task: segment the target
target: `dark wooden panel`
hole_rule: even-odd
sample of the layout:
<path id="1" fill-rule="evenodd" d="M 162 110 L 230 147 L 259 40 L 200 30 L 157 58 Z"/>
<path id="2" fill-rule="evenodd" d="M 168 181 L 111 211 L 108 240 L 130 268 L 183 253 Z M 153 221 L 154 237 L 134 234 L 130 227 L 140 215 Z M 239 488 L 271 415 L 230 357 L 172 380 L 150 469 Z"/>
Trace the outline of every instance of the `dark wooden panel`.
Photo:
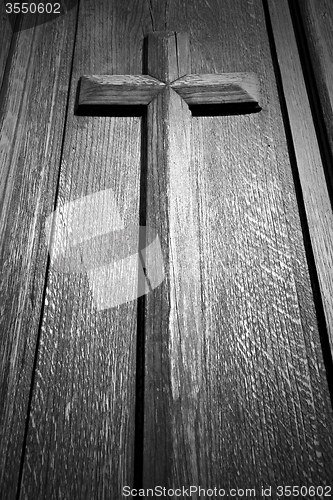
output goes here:
<path id="1" fill-rule="evenodd" d="M 136 330 L 137 326 L 137 300 L 105 308 L 99 293 L 104 291 L 108 300 L 113 277 L 107 267 L 86 272 L 65 273 L 52 264 L 49 269 L 29 427 L 22 484 L 21 498 L 75 499 L 92 498 L 121 498 L 121 485 L 132 484 L 134 467 Z M 75 227 L 75 218 L 79 212 L 84 219 L 75 230 L 107 233 L 121 216 L 124 225 L 139 223 L 140 137 L 141 119 L 137 117 L 118 118 L 74 116 L 74 104 L 79 78 L 85 74 L 141 74 L 143 34 L 148 12 L 142 2 L 110 2 L 91 0 L 80 5 L 68 115 L 66 127 L 57 201 L 61 221 L 53 249 L 54 253 L 61 252 L 61 223 L 65 232 Z M 125 265 L 117 271 L 121 287 L 125 285 L 132 272 Z M 66 212 L 66 204 L 72 201 L 73 213 Z M 114 200 L 120 213 L 112 213 Z"/>
<path id="2" fill-rule="evenodd" d="M 35 30 L 30 29 L 15 33 L 5 82 L 3 86 L 0 117 L 0 244 L 1 266 L 0 297 L 1 310 L 0 329 L 1 334 L 0 351 L 0 385 L 1 389 L 0 412 L 0 497 L 8 499 L 15 499 L 21 458 L 37 337 L 41 311 L 47 259 L 47 249 L 43 232 L 44 218 L 52 210 L 54 203 L 67 99 L 67 91 L 74 37 L 75 11 L 69 15 L 61 18 L 49 25 L 41 25 Z"/>
<path id="3" fill-rule="evenodd" d="M 166 174 L 155 178 L 155 191 L 163 196 L 167 192 L 166 208 L 151 214 L 150 222 L 160 228 L 167 250 L 165 283 L 147 296 L 146 335 L 144 485 L 152 487 L 158 484 L 168 487 L 183 485 L 199 485 L 203 487 L 256 488 L 258 497 L 262 485 L 271 486 L 293 484 L 330 484 L 332 467 L 332 413 L 292 174 L 261 2 L 226 1 L 194 2 L 174 2 L 152 2 L 152 16 L 157 27 L 191 32 L 192 73 L 257 72 L 261 83 L 260 113 L 241 117 L 192 117 L 191 149 L 187 145 L 190 137 L 178 138 L 184 143 L 183 154 L 170 161 Z"/>

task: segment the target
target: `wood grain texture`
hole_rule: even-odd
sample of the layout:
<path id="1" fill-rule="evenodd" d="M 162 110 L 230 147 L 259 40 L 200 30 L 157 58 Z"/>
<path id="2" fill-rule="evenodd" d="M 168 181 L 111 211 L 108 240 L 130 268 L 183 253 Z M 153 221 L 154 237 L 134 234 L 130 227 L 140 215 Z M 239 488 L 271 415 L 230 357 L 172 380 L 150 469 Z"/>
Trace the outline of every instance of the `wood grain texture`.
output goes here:
<path id="1" fill-rule="evenodd" d="M 120 498 L 122 485 L 133 484 L 135 416 L 135 381 L 137 310 L 136 300 L 97 312 L 89 280 L 113 281 L 107 270 L 87 275 L 83 273 L 64 273 L 50 266 L 45 297 L 45 304 L 29 424 L 20 498 L 78 499 L 91 498 L 101 499 Z M 107 190 L 113 193 L 120 215 L 124 225 L 139 223 L 140 138 L 141 121 L 139 117 L 119 118 L 74 116 L 74 106 L 79 78 L 85 74 L 140 74 L 142 61 L 142 33 L 146 20 L 144 4 L 138 2 L 128 5 L 121 1 L 108 2 L 84 1 L 80 6 L 72 77 L 57 200 L 57 209 L 68 203 Z M 96 202 L 94 209 L 96 226 L 103 226 L 107 217 L 112 221 L 109 204 Z M 125 266 L 120 272 L 126 282 L 128 271 Z M 62 225 L 69 227 L 71 221 L 65 217 Z"/>
<path id="2" fill-rule="evenodd" d="M 0 254 L 1 271 L 0 292 L 0 330 L 1 334 L 0 351 L 0 497 L 12 500 L 16 498 L 33 368 L 42 305 L 47 259 L 47 248 L 43 235 L 44 216 L 53 209 L 59 165 L 67 99 L 67 91 L 74 38 L 75 15 L 75 10 L 66 17 L 61 18 L 49 25 L 42 25 L 34 30 L 29 29 L 14 34 L 6 77 L 2 87 L 0 121 Z"/>
<path id="3" fill-rule="evenodd" d="M 171 86 L 186 102 L 189 105 L 230 104 L 251 104 L 255 107 L 258 106 L 259 96 L 259 83 L 255 74 L 238 73 L 240 74 L 218 74 L 196 75 L 188 75 L 175 81 Z"/>
<path id="4" fill-rule="evenodd" d="M 169 107 L 179 118 L 166 132 L 168 151 L 174 151 L 176 160 L 167 166 L 168 160 L 162 153 L 153 160 L 148 186 L 151 202 L 150 221 L 158 227 L 166 256 L 166 279 L 162 286 L 147 296 L 146 336 L 144 486 L 151 487 L 158 484 L 168 487 L 195 485 L 206 487 L 244 488 L 255 487 L 258 493 L 262 485 L 318 483 L 329 484 L 332 470 L 332 414 L 293 180 L 261 2 L 225 1 L 195 2 L 187 3 L 175 0 L 171 2 L 151 2 L 151 14 L 156 26 L 191 32 L 191 73 L 254 72 L 259 74 L 262 112 L 241 117 L 192 117 L 190 138 L 187 133 L 189 117 L 186 110 L 170 95 Z M 155 115 L 159 116 L 164 105 L 153 101 Z M 156 128 L 161 146 L 162 123 Z"/>
<path id="5" fill-rule="evenodd" d="M 163 88 L 165 84 L 147 75 L 105 75 L 103 76 L 89 76 L 81 77 L 80 84 L 80 89 L 78 101 L 78 106 L 105 105 L 105 106 L 120 105 L 148 105 L 151 101 Z"/>
<path id="6" fill-rule="evenodd" d="M 304 80 L 302 76 L 301 66 L 287 2 L 283 0 L 284 8 L 274 0 L 269 0 L 268 4 L 271 17 L 275 41 L 291 129 L 307 218 L 321 294 L 331 347 L 333 354 L 333 214 L 315 129 L 312 118 L 308 97 Z"/>
<path id="7" fill-rule="evenodd" d="M 183 486 L 257 488 L 282 484 L 330 484 L 332 469 L 332 414 L 295 192 L 261 1 L 219 0 L 185 2 L 181 0 L 86 1 L 81 4 L 56 207 L 104 190 L 112 190 L 125 225 L 139 221 L 139 190 L 146 201 L 147 222 L 158 230 L 165 258 L 166 280 L 146 297 L 144 461 L 143 486 Z M 50 266 L 48 277 L 22 477 L 21 499 L 121 498 L 124 484 L 133 484 L 134 454 L 135 357 L 137 318 L 135 302 L 96 312 L 87 275 L 64 273 Z M 4 101 L 1 186 L 4 279 L 1 285 L 4 338 L 2 376 L 5 397 L 1 457 L 6 485 L 4 498 L 16 498 L 16 463 L 21 441 L 41 299 L 46 246 L 41 243 L 43 222 L 52 210 L 61 149 L 57 130 L 62 129 L 64 114 L 55 107 L 51 118 L 43 108 L 54 87 L 53 104 L 66 102 L 69 73 L 52 70 L 51 60 L 69 64 L 73 29 L 65 15 L 54 24 L 18 34 L 18 52 L 13 51 L 11 86 Z M 167 88 L 149 105 L 144 134 L 148 133 L 148 179 L 140 178 L 141 119 L 74 116 L 76 85 L 83 74 L 141 74 L 143 35 L 153 30 L 189 31 L 191 38 L 191 74 L 254 72 L 259 74 L 261 113 L 239 117 L 191 117 L 187 106 L 173 89 Z M 24 169 L 27 155 L 33 165 L 44 159 L 43 170 Z M 102 202 L 97 222 L 103 224 L 109 208 Z M 42 115 L 50 128 L 41 130 Z M 47 178 L 51 188 L 40 191 Z M 70 221 L 64 218 L 64 228 L 70 228 Z"/>

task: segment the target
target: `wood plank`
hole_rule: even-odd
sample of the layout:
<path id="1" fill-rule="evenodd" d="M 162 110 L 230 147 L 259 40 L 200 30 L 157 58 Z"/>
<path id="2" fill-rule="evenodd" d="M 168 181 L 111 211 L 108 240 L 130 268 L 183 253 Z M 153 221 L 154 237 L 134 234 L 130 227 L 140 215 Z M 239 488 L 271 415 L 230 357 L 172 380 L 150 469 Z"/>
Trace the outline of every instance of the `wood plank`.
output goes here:
<path id="1" fill-rule="evenodd" d="M 333 4 L 328 0 L 305 0 L 294 5 L 296 18 L 295 21 L 302 25 L 306 39 L 306 49 L 303 55 L 308 72 L 308 86 L 312 94 L 313 100 L 312 108 L 316 121 L 321 148 L 325 164 L 325 168 L 326 178 L 329 186 L 331 199 L 333 198 L 333 175 L 331 167 L 333 155 L 333 43 L 332 29 L 333 17 Z"/>
<path id="2" fill-rule="evenodd" d="M 232 72 L 254 72 L 259 74 L 262 112 L 240 117 L 191 117 L 192 134 L 189 138 L 182 123 L 189 119 L 178 101 L 179 129 L 169 132 L 169 140 L 179 155 L 166 173 L 162 158 L 154 159 L 164 175 L 152 172 L 150 185 L 155 184 L 155 197 L 151 204 L 157 216 L 149 221 L 161 231 L 166 269 L 165 283 L 145 298 L 153 314 L 146 316 L 147 337 L 145 344 L 145 439 L 143 485 L 152 488 L 158 484 L 170 488 L 182 485 L 198 485 L 202 487 L 255 488 L 259 497 L 263 485 L 272 486 L 292 484 L 330 484 L 332 468 L 332 413 L 292 173 L 261 2 L 226 1 L 194 2 L 185 3 L 176 0 L 169 2 L 151 2 L 151 15 L 157 26 L 191 33 L 192 74 Z"/>
<path id="3" fill-rule="evenodd" d="M 103 267 L 86 272 L 66 273 L 51 265 L 49 269 L 30 417 L 20 498 L 77 499 L 86 498 L 121 498 L 123 485 L 132 485 L 134 472 L 136 336 L 137 324 L 137 301 L 132 301 L 112 308 L 97 310 L 93 285 L 97 283 L 97 292 L 107 284 L 112 284 L 112 270 Z M 115 223 L 126 226 L 139 222 L 141 121 L 139 117 L 114 118 L 75 116 L 74 111 L 75 98 L 80 77 L 85 74 L 140 74 L 142 61 L 142 36 L 148 13 L 143 2 L 98 2 L 90 0 L 80 4 L 73 70 L 58 190 L 57 209 L 63 216 L 63 229 L 66 234 L 77 213 L 68 207 L 80 207 L 76 237 L 84 230 L 90 235 L 109 232 Z M 124 264 L 116 277 L 125 287 L 129 271 Z M 55 240 L 54 244 L 61 251 L 61 238 Z M 84 200 L 90 199 L 86 213 Z"/>
<path id="4" fill-rule="evenodd" d="M 0 118 L 0 236 L 1 271 L 0 294 L 1 313 L 0 324 L 1 337 L 0 350 L 0 383 L 1 389 L 0 412 L 0 497 L 8 499 L 16 498 L 30 391 L 42 304 L 47 260 L 47 247 L 44 240 L 43 229 L 45 215 L 53 209 L 56 187 L 67 101 L 67 90 L 74 39 L 75 11 L 51 24 L 40 26 L 35 30 L 26 30 L 15 33 L 2 94 Z"/>
<path id="5" fill-rule="evenodd" d="M 283 0 L 285 8 L 281 10 L 281 5 L 274 0 L 269 0 L 268 4 L 271 17 L 282 82 L 288 113 L 303 197 L 319 283 L 331 349 L 333 354 L 333 213 L 319 146 L 313 121 L 305 83 L 302 74 L 302 68 L 287 2 Z"/>

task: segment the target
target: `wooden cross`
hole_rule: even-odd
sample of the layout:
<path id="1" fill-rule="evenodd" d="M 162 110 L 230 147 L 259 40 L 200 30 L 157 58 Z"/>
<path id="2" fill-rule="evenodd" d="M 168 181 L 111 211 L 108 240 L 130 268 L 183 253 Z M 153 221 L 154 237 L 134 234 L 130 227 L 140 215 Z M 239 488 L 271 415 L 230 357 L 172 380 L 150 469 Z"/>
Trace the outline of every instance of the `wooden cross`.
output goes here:
<path id="1" fill-rule="evenodd" d="M 140 225 L 144 226 L 148 222 L 152 223 L 162 240 L 162 249 L 164 256 L 168 261 L 168 220 L 170 216 L 167 195 L 170 189 L 170 175 L 176 175 L 180 181 L 188 166 L 191 109 L 197 109 L 199 105 L 203 111 L 199 114 L 219 114 L 252 112 L 259 111 L 257 92 L 258 87 L 256 75 L 249 73 L 215 74 L 191 74 L 190 49 L 190 42 L 188 33 L 166 32 L 153 32 L 147 36 L 147 75 L 120 75 L 82 76 L 80 83 L 77 109 L 79 114 L 102 114 L 111 108 L 116 115 L 127 114 L 129 107 L 146 106 L 144 117 L 145 149 L 143 153 L 143 174 L 147 179 L 147 187 L 140 205 Z"/>
<path id="2" fill-rule="evenodd" d="M 90 107 L 110 107 L 119 115 L 124 106 L 146 106 L 143 115 L 143 140 L 140 207 L 140 224 L 155 228 L 161 243 L 165 274 L 163 283 L 138 301 L 138 345 L 137 380 L 138 386 L 136 435 L 140 437 L 135 445 L 139 455 L 137 463 L 153 463 L 158 455 L 158 476 L 154 477 L 155 484 L 162 484 L 168 465 L 169 448 L 173 438 L 167 435 L 165 423 L 174 414 L 172 407 L 179 398 L 180 386 L 189 388 L 189 394 L 182 393 L 182 411 L 186 413 L 186 397 L 196 400 L 196 393 L 202 385 L 201 346 L 204 329 L 204 314 L 202 306 L 202 268 L 201 264 L 198 207 L 198 188 L 195 171 L 191 159 L 191 129 L 192 111 L 200 105 L 204 112 L 215 110 L 214 114 L 254 112 L 260 110 L 258 104 L 256 75 L 247 73 L 191 75 L 189 36 L 183 33 L 167 32 L 154 32 L 147 36 L 147 75 L 82 76 L 78 100 L 79 113 Z M 146 261 L 147 270 L 156 268 L 156 262 Z M 149 485 L 152 479 L 148 477 L 144 479 Z M 186 358 L 191 360 L 191 366 L 187 366 Z M 149 259 L 155 259 L 152 251 Z M 143 390 L 143 379 L 147 390 Z"/>

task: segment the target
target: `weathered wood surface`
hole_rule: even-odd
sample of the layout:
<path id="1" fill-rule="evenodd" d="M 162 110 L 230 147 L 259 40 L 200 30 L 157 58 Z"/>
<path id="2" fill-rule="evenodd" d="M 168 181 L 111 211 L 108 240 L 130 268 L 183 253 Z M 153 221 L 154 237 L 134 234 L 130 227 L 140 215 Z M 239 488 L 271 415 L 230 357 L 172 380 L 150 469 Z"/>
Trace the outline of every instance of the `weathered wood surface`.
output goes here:
<path id="1" fill-rule="evenodd" d="M 0 497 L 10 500 L 16 498 L 17 484 L 19 475 L 29 398 L 42 304 L 47 260 L 47 248 L 44 240 L 43 229 L 45 216 L 53 209 L 55 196 L 67 99 L 67 93 L 74 37 L 75 15 L 74 11 L 66 17 L 61 18 L 49 25 L 41 25 L 35 30 L 24 30 L 13 35 L 8 63 L 1 93 L 0 128 L 0 257 L 1 272 L 0 289 L 0 337 L 0 385 L 1 389 L 0 406 Z M 4 30 L 0 36 L 9 37 L 0 48 L 7 47 L 12 36 L 10 27 L 4 22 Z"/>
<path id="2" fill-rule="evenodd" d="M 333 354 L 333 213 L 322 160 L 311 112 L 309 100 L 302 71 L 295 35 L 292 29 L 292 23 L 287 1 L 268 0 L 268 2 L 277 54 L 292 136 L 297 165 L 297 169 L 300 181 L 316 268 L 332 354 Z"/>
<path id="3" fill-rule="evenodd" d="M 218 486 L 260 489 L 262 485 L 330 483 L 332 467 L 332 414 L 291 169 L 261 2 L 239 2 L 179 2 L 151 4 L 156 29 L 188 30 L 191 35 L 192 73 L 199 74 L 245 71 L 259 73 L 262 112 L 241 117 L 191 118 L 191 135 L 186 134 L 190 117 L 179 101 L 173 100 L 172 114 L 178 114 L 179 123 L 167 131 L 168 153 L 162 152 L 151 161 L 148 171 L 148 221 L 160 231 L 165 254 L 166 278 L 162 285 L 146 297 L 147 312 L 146 317 L 144 463 L 143 484 L 150 487 L 159 484 L 169 487 L 184 485 Z M 162 124 L 155 140 L 161 142 Z M 155 116 L 160 113 L 156 101 Z"/>
<path id="4" fill-rule="evenodd" d="M 137 323 L 137 302 L 133 301 L 105 310 L 97 311 L 90 284 L 93 280 L 112 281 L 107 269 L 90 273 L 64 273 L 51 265 L 49 269 L 31 410 L 20 498 L 78 499 L 89 498 L 121 498 L 121 485 L 132 484 L 134 467 L 136 335 Z M 137 74 L 141 72 L 142 33 L 144 14 L 143 6 L 125 5 L 123 1 L 107 2 L 85 1 L 80 5 L 67 121 L 66 125 L 58 191 L 57 205 L 60 214 L 65 203 L 105 191 L 112 192 L 120 214 L 113 213 L 105 198 L 99 205 L 98 197 L 86 215 L 87 231 L 112 231 L 113 219 L 120 217 L 125 225 L 139 220 L 140 138 L 140 117 L 116 118 L 74 116 L 74 106 L 79 78 L 85 74 Z M 70 229 L 71 219 L 64 217 L 62 227 Z M 125 284 L 128 271 L 125 265 L 121 271 Z M 62 245 L 58 239 L 54 245 Z"/>
<path id="5" fill-rule="evenodd" d="M 305 54 L 313 68 L 311 75 L 316 85 L 314 91 L 318 93 L 319 100 L 316 104 L 319 112 L 318 121 L 323 115 L 325 131 L 318 130 L 322 137 L 327 144 L 323 144 L 323 148 L 328 147 L 330 151 L 324 152 L 326 159 L 327 178 L 330 185 L 331 198 L 333 198 L 333 174 L 331 166 L 333 155 L 333 3 L 329 0 L 306 0 L 297 2 L 299 10 L 295 13 L 299 15 L 299 21 L 303 24 L 305 36 L 309 53 Z"/>
<path id="6" fill-rule="evenodd" d="M 58 209 L 67 202 L 108 189 L 113 191 L 125 224 L 139 221 L 139 198 L 151 200 L 146 206 L 148 222 L 158 229 L 165 255 L 166 279 L 162 286 L 146 296 L 145 384 L 143 454 L 134 462 L 135 355 L 137 319 L 135 302 L 96 312 L 87 276 L 49 268 L 23 470 L 21 498 L 120 498 L 122 486 L 133 483 L 133 469 L 140 470 L 143 457 L 143 484 L 169 486 L 190 485 L 257 488 L 280 484 L 330 484 L 332 469 L 332 415 L 292 175 L 261 2 L 237 0 L 193 2 L 155 0 L 149 3 L 131 0 L 107 2 L 88 0 L 81 2 L 57 202 Z M 37 166 L 42 142 L 48 143 L 35 102 L 45 105 L 50 86 L 44 83 L 56 77 L 45 63 L 47 45 L 31 30 L 17 35 L 25 55 L 32 42 L 41 44 L 38 62 L 25 95 L 22 88 L 28 57 L 16 64 L 17 78 L 12 80 L 22 96 L 20 116 L 25 128 L 17 128 L 10 181 L 5 191 L 13 203 L 4 216 L 6 277 L 1 284 L 6 301 L 4 359 L 8 362 L 2 374 L 10 383 L 6 405 L 4 465 L 9 464 L 16 448 L 8 446 L 25 414 L 37 325 L 43 284 L 41 278 L 47 252 L 40 239 L 33 239 L 41 230 L 24 231 L 26 217 L 41 224 L 52 209 L 58 162 L 49 160 L 52 174 L 42 170 L 51 187 L 43 200 L 31 196 L 40 177 L 29 183 L 20 175 L 27 150 Z M 73 117 L 77 84 L 82 74 L 141 74 L 143 35 L 151 30 L 187 30 L 191 35 L 192 74 L 251 72 L 259 73 L 262 112 L 255 115 L 231 117 L 191 117 L 178 94 L 168 89 L 168 96 L 159 96 L 150 109 L 155 131 L 150 148 L 147 194 L 144 168 L 140 186 L 140 118 Z M 68 64 L 71 47 L 61 28 L 39 27 L 59 40 L 48 49 L 54 60 Z M 32 281 L 12 281 L 14 268 L 21 280 L 27 276 L 19 261 L 34 266 L 33 311 L 21 307 Z M 16 466 L 2 469 L 14 486 L 7 487 L 6 498 L 15 498 Z M 179 116 L 172 128 L 157 118 L 167 103 L 169 116 Z M 69 80 L 59 77 L 58 93 L 65 100 Z M 56 20 L 74 36 L 74 28 L 65 16 Z M 19 198 L 26 208 L 43 205 L 43 216 L 16 204 Z M 63 125 L 59 119 L 48 125 L 51 136 Z M 26 102 L 32 91 L 31 112 L 26 114 Z M 25 326 L 29 337 L 19 337 Z M 29 252 L 37 244 L 40 254 Z M 31 134 L 27 142 L 20 134 Z M 60 155 L 59 144 L 52 154 Z M 18 248 L 25 256 L 17 257 Z"/>

